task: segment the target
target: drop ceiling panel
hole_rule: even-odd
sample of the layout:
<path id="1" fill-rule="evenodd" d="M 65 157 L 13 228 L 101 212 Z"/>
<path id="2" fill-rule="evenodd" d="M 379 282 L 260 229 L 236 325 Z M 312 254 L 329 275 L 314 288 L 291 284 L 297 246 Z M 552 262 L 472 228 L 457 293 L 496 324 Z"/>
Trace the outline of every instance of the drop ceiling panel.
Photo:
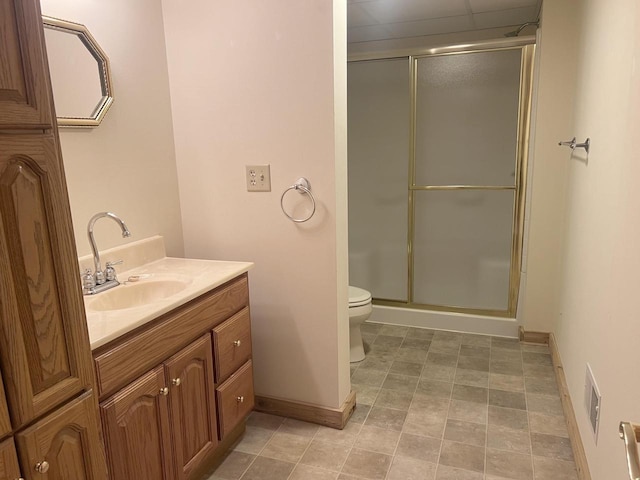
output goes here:
<path id="1" fill-rule="evenodd" d="M 466 31 L 474 29 L 474 25 L 469 15 L 457 16 L 425 20 L 390 24 L 386 25 L 388 31 L 391 36 L 388 38 L 404 38 L 424 35 L 424 32 L 429 32 L 429 34 L 439 34 Z"/>
<path id="2" fill-rule="evenodd" d="M 348 43 L 363 42 L 367 41 L 382 40 L 393 38 L 384 26 L 378 25 L 371 26 L 367 26 L 348 28 L 347 33 L 347 39 Z"/>
<path id="3" fill-rule="evenodd" d="M 541 0 L 468 0 L 473 13 L 476 13 L 499 10 L 505 10 L 524 7 L 539 7 L 541 3 Z"/>
<path id="4" fill-rule="evenodd" d="M 469 14 L 465 0 L 428 1 L 422 0 L 372 0 L 374 1 L 364 2 L 358 4 L 380 23 L 384 24 L 408 21 L 414 21 L 435 18 Z"/>
<path id="5" fill-rule="evenodd" d="M 520 8 L 480 13 L 472 15 L 478 29 L 489 28 L 493 28 L 501 26 L 518 25 L 528 22 L 536 22 L 538 11 L 537 7 L 526 7 L 524 8 Z"/>
<path id="6" fill-rule="evenodd" d="M 524 23 L 538 21 L 542 0 L 348 0 L 348 43 L 449 33 L 480 29 L 504 27 L 515 27 Z"/>
<path id="7" fill-rule="evenodd" d="M 348 23 L 349 27 L 355 27 L 371 25 L 376 25 L 380 23 L 376 20 L 362 8 L 360 4 L 355 3 L 347 6 Z"/>

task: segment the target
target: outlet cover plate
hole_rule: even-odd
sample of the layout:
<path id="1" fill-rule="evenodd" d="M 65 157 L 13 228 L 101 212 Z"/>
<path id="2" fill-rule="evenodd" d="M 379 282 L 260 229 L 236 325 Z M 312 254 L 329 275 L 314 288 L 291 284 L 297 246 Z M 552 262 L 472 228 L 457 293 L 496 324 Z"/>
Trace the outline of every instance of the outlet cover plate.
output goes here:
<path id="1" fill-rule="evenodd" d="M 246 165 L 246 175 L 247 191 L 252 192 L 271 192 L 270 165 Z"/>

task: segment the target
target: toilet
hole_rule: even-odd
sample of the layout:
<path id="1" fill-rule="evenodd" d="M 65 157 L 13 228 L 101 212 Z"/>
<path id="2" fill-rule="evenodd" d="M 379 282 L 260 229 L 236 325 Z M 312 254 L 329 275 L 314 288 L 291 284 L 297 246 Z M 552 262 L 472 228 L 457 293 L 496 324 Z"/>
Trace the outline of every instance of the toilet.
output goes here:
<path id="1" fill-rule="evenodd" d="M 350 335 L 350 363 L 362 361 L 365 357 L 361 332 L 361 326 L 363 322 L 369 318 L 372 312 L 372 298 L 370 292 L 354 286 L 349 286 L 349 313 Z"/>

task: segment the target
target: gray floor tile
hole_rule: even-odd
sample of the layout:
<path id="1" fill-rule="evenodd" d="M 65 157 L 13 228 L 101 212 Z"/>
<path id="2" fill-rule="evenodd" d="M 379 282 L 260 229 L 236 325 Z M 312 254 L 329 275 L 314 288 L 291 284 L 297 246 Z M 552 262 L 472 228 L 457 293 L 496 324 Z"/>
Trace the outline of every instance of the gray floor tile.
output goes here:
<path id="1" fill-rule="evenodd" d="M 405 392 L 413 394 L 416 388 L 418 381 L 418 377 L 403 375 L 389 373 L 383 383 L 382 386 L 383 389 L 394 390 Z"/>
<path id="2" fill-rule="evenodd" d="M 487 424 L 487 404 L 484 404 L 453 399 L 450 404 L 448 415 L 449 418 L 476 423 Z"/>
<path id="3" fill-rule="evenodd" d="M 464 385 L 474 386 L 487 388 L 489 384 L 489 373 L 485 371 L 470 370 L 461 368 L 457 368 L 455 376 L 454 383 Z"/>
<path id="4" fill-rule="evenodd" d="M 529 432 L 524 430 L 517 430 L 498 425 L 490 424 L 488 425 L 487 440 L 487 447 L 495 449 L 527 454 L 531 454 L 531 441 Z"/>
<path id="5" fill-rule="evenodd" d="M 485 448 L 481 447 L 453 442 L 445 440 L 443 443 L 439 463 L 453 467 L 479 472 L 483 472 L 485 465 Z"/>
<path id="6" fill-rule="evenodd" d="M 392 456 L 374 452 L 353 448 L 350 453 L 342 469 L 343 473 L 349 474 L 372 480 L 384 480 L 391 464 Z"/>
<path id="7" fill-rule="evenodd" d="M 365 425 L 359 433 L 354 446 L 361 449 L 384 454 L 393 455 L 400 437 L 400 432 L 385 430 L 375 427 Z"/>
<path id="8" fill-rule="evenodd" d="M 453 419 L 448 419 L 445 428 L 444 439 L 472 445 L 480 446 L 484 447 L 486 442 L 486 425 L 468 422 L 465 422 Z"/>
<path id="9" fill-rule="evenodd" d="M 227 480 L 237 480 L 242 476 L 256 457 L 255 455 L 245 453 L 234 450 L 227 456 L 223 462 L 215 471 L 215 476 Z"/>
<path id="10" fill-rule="evenodd" d="M 396 451 L 396 455 L 414 458 L 424 461 L 436 463 L 441 449 L 442 439 L 431 437 L 406 433 L 403 432 L 398 443 Z"/>
<path id="11" fill-rule="evenodd" d="M 397 431 L 401 431 L 407 414 L 405 411 L 373 406 L 365 422 L 366 425 Z"/>
<path id="12" fill-rule="evenodd" d="M 394 361 L 389 370 L 389 373 L 406 375 L 419 377 L 421 374 L 423 366 L 422 364 L 411 363 L 402 361 Z"/>
<path id="13" fill-rule="evenodd" d="M 204 478 L 211 480 L 285 479 L 292 480 L 363 480 L 578 480 L 548 347 L 538 345 L 522 345 L 514 339 L 379 324 L 365 323 L 362 328 L 367 343 L 365 360 L 351 365 L 352 387 L 356 393 L 357 407 L 343 431 L 260 413 L 251 414 L 245 435 L 220 467 Z"/>
<path id="14" fill-rule="evenodd" d="M 490 389 L 489 392 L 489 405 L 501 407 L 518 409 L 522 410 L 526 410 L 526 402 L 524 393 Z"/>
<path id="15" fill-rule="evenodd" d="M 570 440 L 568 438 L 551 435 L 535 433 L 531 433 L 532 451 L 534 455 L 552 458 L 557 460 L 574 461 Z"/>
<path id="16" fill-rule="evenodd" d="M 398 455 L 393 458 L 392 465 L 385 480 L 434 480 L 437 466 L 435 463 L 427 462 L 413 458 L 400 456 Z"/>
<path id="17" fill-rule="evenodd" d="M 262 456 L 292 463 L 297 463 L 304 453 L 311 442 L 311 438 L 286 433 L 276 432 L 259 454 Z"/>
<path id="18" fill-rule="evenodd" d="M 333 471 L 340 471 L 351 449 L 351 446 L 340 445 L 313 440 L 301 459 L 299 463 L 318 467 Z"/>
<path id="19" fill-rule="evenodd" d="M 488 448 L 486 454 L 486 473 L 507 479 L 520 480 L 533 480 L 533 469 L 532 458 L 530 455 L 526 455 L 498 450 Z"/>
<path id="20" fill-rule="evenodd" d="M 407 411 L 411 404 L 413 397 L 413 392 L 408 392 L 396 390 L 390 390 L 382 388 L 379 393 L 374 406 L 379 407 L 387 407 Z"/>
<path id="21" fill-rule="evenodd" d="M 290 463 L 279 460 L 263 457 L 257 457 L 242 477 L 242 480 L 262 480 L 266 479 L 275 480 L 286 480 L 294 469 L 295 465 L 294 463 Z"/>

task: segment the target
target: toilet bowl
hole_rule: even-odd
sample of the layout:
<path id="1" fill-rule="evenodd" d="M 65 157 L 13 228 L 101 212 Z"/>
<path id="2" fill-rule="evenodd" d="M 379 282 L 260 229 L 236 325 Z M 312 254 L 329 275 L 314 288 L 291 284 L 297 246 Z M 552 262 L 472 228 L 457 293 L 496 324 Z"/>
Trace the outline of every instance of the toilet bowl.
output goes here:
<path id="1" fill-rule="evenodd" d="M 365 357 L 361 332 L 361 326 L 363 322 L 369 318 L 372 312 L 372 300 L 370 292 L 354 286 L 349 286 L 349 313 L 350 335 L 350 363 L 362 361 Z"/>

